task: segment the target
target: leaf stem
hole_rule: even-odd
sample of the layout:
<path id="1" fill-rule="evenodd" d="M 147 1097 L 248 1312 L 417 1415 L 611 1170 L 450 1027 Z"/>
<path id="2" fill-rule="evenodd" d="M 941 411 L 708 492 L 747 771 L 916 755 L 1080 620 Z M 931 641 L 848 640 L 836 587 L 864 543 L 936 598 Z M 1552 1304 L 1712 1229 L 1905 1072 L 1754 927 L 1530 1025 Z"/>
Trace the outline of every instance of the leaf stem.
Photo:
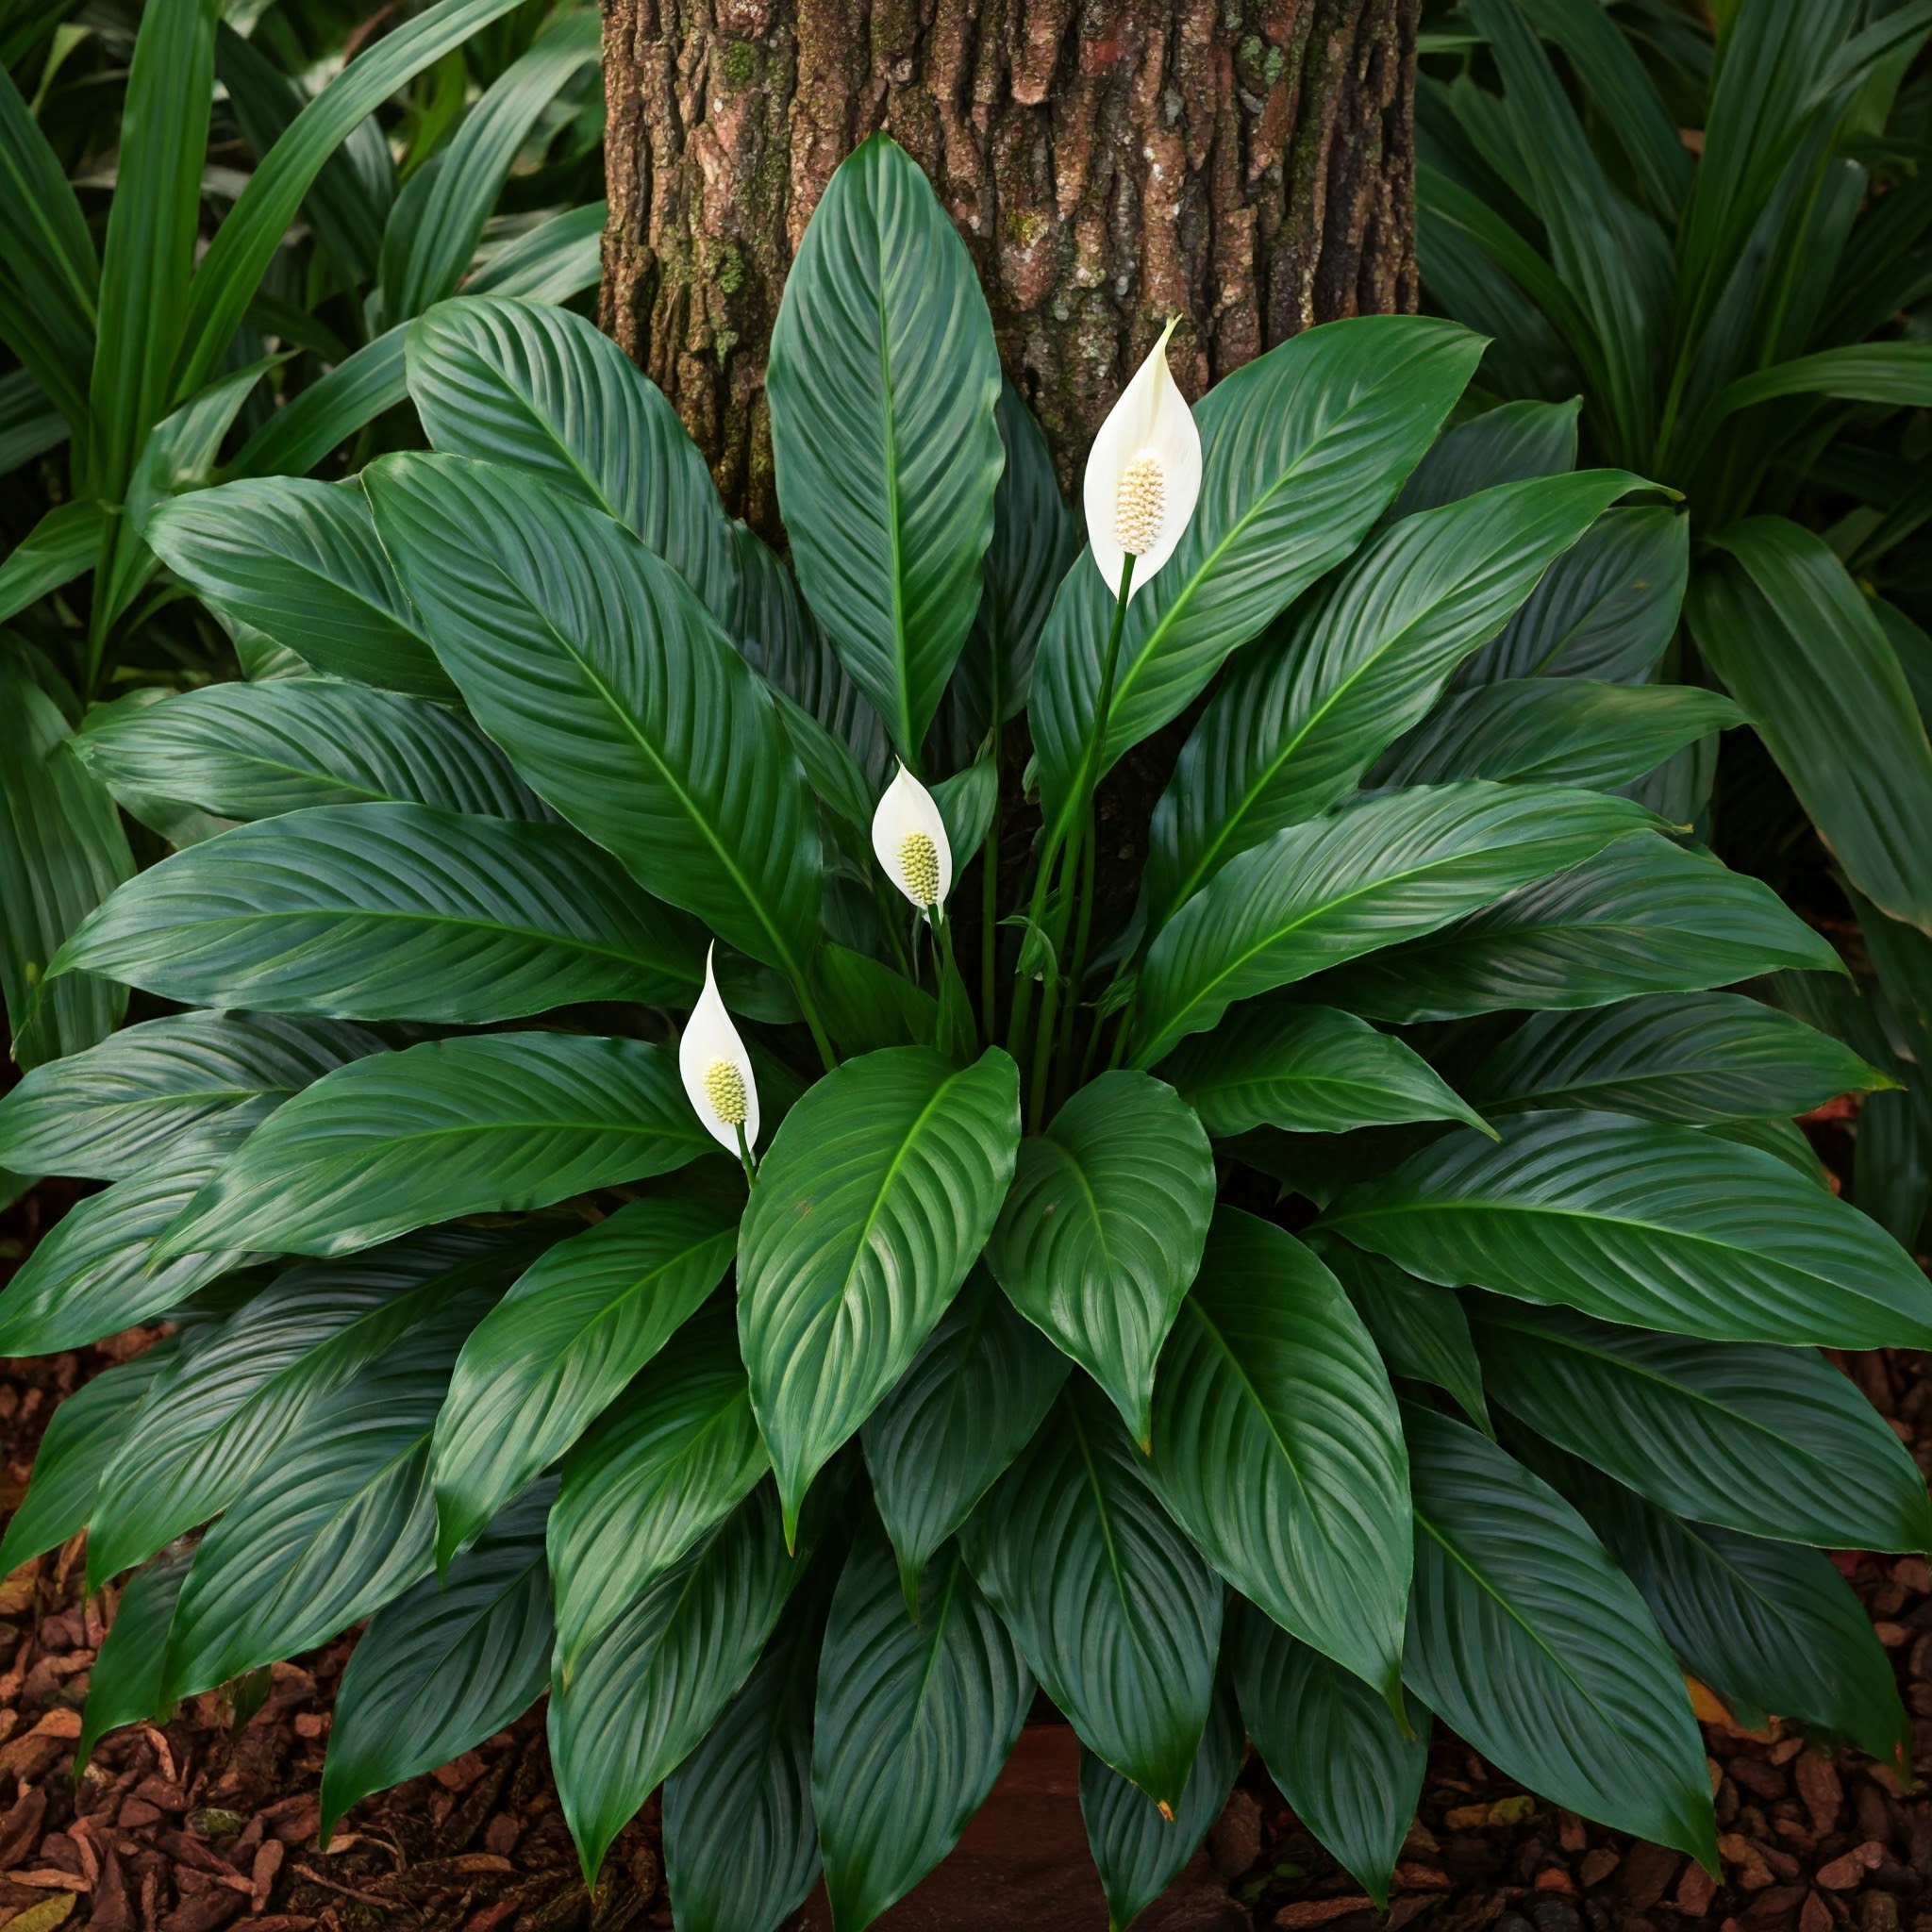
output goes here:
<path id="1" fill-rule="evenodd" d="M 749 1149 L 743 1122 L 736 1123 L 736 1131 L 741 1162 L 744 1172 L 748 1188 L 754 1187 L 757 1179 L 757 1164 Z"/>

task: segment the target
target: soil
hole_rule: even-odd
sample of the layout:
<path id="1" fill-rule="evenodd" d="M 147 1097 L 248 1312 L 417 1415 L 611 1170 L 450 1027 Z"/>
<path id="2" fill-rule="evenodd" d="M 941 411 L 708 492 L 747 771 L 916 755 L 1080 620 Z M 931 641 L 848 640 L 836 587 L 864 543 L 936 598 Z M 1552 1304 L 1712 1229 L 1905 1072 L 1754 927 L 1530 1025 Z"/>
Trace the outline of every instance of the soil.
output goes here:
<path id="1" fill-rule="evenodd" d="M 653 1804 L 618 1840 L 594 1895 L 583 1889 L 549 1772 L 541 1708 L 443 1769 L 358 1806 L 325 1854 L 317 1843 L 319 1785 L 334 1692 L 354 1635 L 275 1670 L 265 1702 L 244 1715 L 218 1692 L 188 1700 L 169 1722 L 111 1734 L 75 1783 L 72 1757 L 92 1657 L 115 1611 L 115 1591 L 84 1599 L 80 1539 L 0 1581 L 0 1926 L 10 1932 L 208 1932 L 232 1924 L 261 1932 L 594 1932 L 670 1927 Z M 1855 1752 L 1826 1756 L 1781 1726 L 1745 1733 L 1707 1695 L 1701 1703 L 1722 1836 L 1722 1885 L 1680 1854 L 1623 1837 L 1541 1804 L 1441 1732 L 1386 1922 L 1298 1824 L 1252 1757 L 1209 1842 L 1136 1932 L 1243 1932 L 1250 1927 L 1436 1932 L 1666 1932 L 1705 1924 L 1727 1932 L 1932 1932 L 1932 1796 Z M 953 1857 L 883 1922 L 886 1932 L 964 1932 L 970 1927 L 1107 1932 L 1076 1807 L 1077 1748 L 1063 1725 L 1029 1727 L 999 1789 Z M 1932 1775 L 1932 1577 L 1923 1557 L 1840 1557 L 1893 1660 L 1914 1725 L 1917 1772 Z M 89 1375 L 143 1347 L 158 1330 L 135 1330 L 82 1352 L 0 1365 L 0 1517 L 16 1506 L 52 1409 Z M 1847 1358 L 1843 1365 L 1932 1471 L 1932 1356 L 1899 1353 Z M 0 1228 L 2 1275 L 72 1195 L 49 1183 L 16 1204 Z M 794 1932 L 828 1932 L 821 1899 L 799 1914 Z M 1815 1135 L 1829 1157 L 1843 1126 L 1821 1119 Z"/>

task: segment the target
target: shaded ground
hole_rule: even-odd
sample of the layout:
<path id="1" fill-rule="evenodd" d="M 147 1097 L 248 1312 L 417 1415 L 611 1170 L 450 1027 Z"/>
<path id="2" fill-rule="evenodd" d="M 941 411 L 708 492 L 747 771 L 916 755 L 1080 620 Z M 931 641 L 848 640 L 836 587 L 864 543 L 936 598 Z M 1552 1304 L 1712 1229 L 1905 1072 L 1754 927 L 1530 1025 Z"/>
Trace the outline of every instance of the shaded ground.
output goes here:
<path id="1" fill-rule="evenodd" d="M 332 1698 L 353 1638 L 275 1669 L 267 1701 L 242 1724 L 219 1692 L 189 1700 L 167 1725 L 125 1731 L 106 1740 L 76 1787 L 71 1761 L 92 1655 L 114 1610 L 113 1593 L 84 1603 L 78 1541 L 0 1582 L 0 1925 L 11 1932 L 206 1932 L 237 1923 L 266 1932 L 555 1932 L 670 1926 L 650 1809 L 618 1840 L 596 1897 L 585 1895 L 550 1780 L 540 1710 L 445 1769 L 358 1806 L 326 1855 L 316 1844 L 317 1797 Z M 1718 1888 L 1686 1858 L 1541 1807 L 1453 1740 L 1440 1740 L 1387 1925 L 1436 1932 L 1663 1932 L 1704 1924 L 1739 1932 L 1932 1932 L 1932 1796 L 1904 1792 L 1891 1772 L 1850 1752 L 1827 1758 L 1792 1735 L 1739 1733 L 1713 1709 L 1707 1726 L 1725 1867 Z M 1071 1738 L 1054 1725 L 1024 1738 L 1007 1789 L 949 1864 L 885 1923 L 896 1932 L 1008 1926 L 1106 1932 L 1077 1817 Z M 1362 1932 L 1378 1924 L 1365 1898 L 1300 1828 L 1252 1760 L 1208 1847 L 1141 1924 L 1146 1932 L 1241 1932 L 1250 1925 Z M 1894 1661 L 1914 1724 L 1919 1775 L 1932 1777 L 1932 1579 L 1922 1558 L 1841 1558 Z M 77 1354 L 0 1365 L 0 1518 L 16 1505 L 53 1407 L 90 1374 L 144 1344 L 138 1331 Z M 1926 1467 L 1932 1469 L 1932 1357 L 1899 1353 L 1847 1364 Z M 5 1217 L 0 1274 L 65 1200 L 44 1189 Z M 819 1932 L 825 1921 L 810 1907 L 799 1924 Z"/>

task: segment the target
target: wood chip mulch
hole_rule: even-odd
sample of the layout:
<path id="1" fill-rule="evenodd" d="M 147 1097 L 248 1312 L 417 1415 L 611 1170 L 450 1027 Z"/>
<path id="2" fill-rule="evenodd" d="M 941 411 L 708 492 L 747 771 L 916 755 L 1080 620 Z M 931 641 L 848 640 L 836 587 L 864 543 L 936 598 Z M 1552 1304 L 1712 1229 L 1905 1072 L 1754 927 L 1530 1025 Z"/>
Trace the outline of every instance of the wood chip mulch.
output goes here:
<path id="1" fill-rule="evenodd" d="M 608 1932 L 672 1925 L 657 1853 L 655 1804 L 618 1840 L 595 1896 L 585 1893 L 550 1777 L 540 1708 L 453 1764 L 356 1807 L 325 1855 L 317 1845 L 318 1792 L 333 1695 L 354 1637 L 275 1669 L 265 1703 L 247 1715 L 214 1692 L 187 1701 L 170 1722 L 110 1735 L 75 1784 L 72 1757 L 91 1662 L 114 1611 L 114 1591 L 84 1600 L 80 1540 L 0 1581 L 0 1925 L 8 1932 L 211 1932 L 231 1924 L 262 1932 Z M 1159 1908 L 1161 1924 L 1401 1932 L 1667 1932 L 1707 1924 L 1724 1932 L 1932 1932 L 1932 1794 L 1854 1752 L 1826 1757 L 1781 1727 L 1745 1734 L 1712 1707 L 1704 1713 L 1724 1859 L 1721 1885 L 1680 1854 L 1630 1840 L 1540 1804 L 1453 1740 L 1440 1738 L 1386 1923 L 1287 1810 L 1253 1760 L 1187 1882 L 1201 1910 Z M 1841 1557 L 1894 1661 L 1914 1725 L 1918 1776 L 1932 1779 L 1932 1578 L 1922 1557 Z M 40 1437 L 57 1403 L 92 1374 L 146 1344 L 151 1329 L 60 1357 L 0 1363 L 0 1519 L 18 1504 Z M 1932 1470 L 1932 1357 L 1897 1353 L 1846 1362 L 1926 1469 Z M 67 1198 L 49 1187 L 25 1198 L 0 1223 L 0 1277 Z M 1074 1815 L 1067 1856 L 1083 1857 Z"/>

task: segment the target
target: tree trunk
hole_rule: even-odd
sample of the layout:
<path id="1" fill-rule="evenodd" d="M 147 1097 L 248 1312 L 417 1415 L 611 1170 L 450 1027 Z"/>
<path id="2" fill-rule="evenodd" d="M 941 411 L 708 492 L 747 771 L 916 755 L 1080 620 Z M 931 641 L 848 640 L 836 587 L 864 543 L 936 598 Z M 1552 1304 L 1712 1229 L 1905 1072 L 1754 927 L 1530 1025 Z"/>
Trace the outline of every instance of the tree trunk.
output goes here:
<path id="1" fill-rule="evenodd" d="M 770 534 L 776 523 L 763 382 L 765 352 L 791 255 L 833 168 L 869 132 L 884 126 L 924 165 L 973 252 L 988 293 L 1004 363 L 1041 420 L 1070 488 L 1091 433 L 1169 314 L 1182 315 L 1174 365 L 1191 393 L 1312 322 L 1414 307 L 1411 100 L 1417 0 L 1143 0 L 1135 8 L 1060 0 L 606 0 L 609 221 L 605 241 L 602 324 L 668 393 L 710 462 L 727 505 Z"/>

